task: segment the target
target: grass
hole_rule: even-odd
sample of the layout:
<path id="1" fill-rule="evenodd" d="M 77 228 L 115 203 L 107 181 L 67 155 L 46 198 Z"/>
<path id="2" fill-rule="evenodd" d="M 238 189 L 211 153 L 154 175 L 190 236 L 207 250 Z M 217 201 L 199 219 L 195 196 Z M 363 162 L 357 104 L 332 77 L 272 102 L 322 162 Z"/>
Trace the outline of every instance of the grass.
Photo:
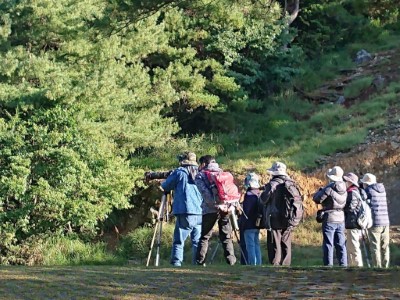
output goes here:
<path id="1" fill-rule="evenodd" d="M 78 239 L 73 239 L 66 237 L 62 237 L 58 238 L 52 238 L 42 245 L 41 246 L 42 250 L 41 253 L 44 254 L 39 263 L 46 266 L 63 265 L 88 265 L 111 264 L 120 264 L 125 260 L 122 260 L 113 254 L 107 251 L 105 243 L 85 243 Z"/>
<path id="2" fill-rule="evenodd" d="M 360 95 L 364 89 L 368 88 L 372 84 L 373 80 L 373 76 L 366 76 L 352 81 L 349 85 L 348 84 L 344 90 L 344 94 L 345 98 L 351 98 L 356 97 Z"/>
<path id="3" fill-rule="evenodd" d="M 306 298 L 321 299 L 343 298 L 382 299 L 391 299 L 400 297 L 400 288 L 398 284 L 400 269 L 379 270 L 369 269 L 341 269 L 337 268 L 327 269 L 306 268 L 242 267 L 219 266 L 180 268 L 150 268 L 127 266 L 77 266 L 73 267 L 0 267 L 0 298 L 7 299 L 282 299 L 302 299 Z"/>

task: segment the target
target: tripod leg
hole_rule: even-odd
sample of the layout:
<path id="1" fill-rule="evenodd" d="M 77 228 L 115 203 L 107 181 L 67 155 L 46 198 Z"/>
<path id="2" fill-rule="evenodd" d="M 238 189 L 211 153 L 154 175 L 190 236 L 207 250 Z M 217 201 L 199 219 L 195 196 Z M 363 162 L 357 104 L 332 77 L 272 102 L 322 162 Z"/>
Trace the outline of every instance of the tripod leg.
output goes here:
<path id="1" fill-rule="evenodd" d="M 248 265 L 248 263 L 244 252 L 240 243 L 240 239 L 239 238 L 236 230 L 233 230 L 234 232 L 239 245 L 239 248 L 243 257 L 245 264 Z"/>
<path id="2" fill-rule="evenodd" d="M 214 259 L 220 244 L 220 241 L 218 241 L 217 245 L 216 245 L 211 257 L 209 264 L 210 263 L 211 265 Z"/>
<path id="3" fill-rule="evenodd" d="M 166 212 L 166 200 L 167 196 L 163 194 L 160 206 L 159 223 L 160 223 L 159 228 L 159 230 L 157 238 L 157 246 L 156 253 L 155 266 L 159 266 L 160 251 L 162 234 L 162 227 Z"/>
<path id="4" fill-rule="evenodd" d="M 366 236 L 366 234 L 363 229 L 361 232 L 362 236 L 362 242 L 365 255 L 367 267 L 370 268 L 371 266 L 369 258 L 369 254 L 366 240 L 369 239 Z"/>
<path id="5" fill-rule="evenodd" d="M 149 251 L 147 259 L 146 267 L 150 266 L 149 265 L 150 260 L 152 251 L 154 244 L 157 232 L 158 226 L 158 220 L 155 225 L 154 231 L 151 243 L 149 250 Z"/>

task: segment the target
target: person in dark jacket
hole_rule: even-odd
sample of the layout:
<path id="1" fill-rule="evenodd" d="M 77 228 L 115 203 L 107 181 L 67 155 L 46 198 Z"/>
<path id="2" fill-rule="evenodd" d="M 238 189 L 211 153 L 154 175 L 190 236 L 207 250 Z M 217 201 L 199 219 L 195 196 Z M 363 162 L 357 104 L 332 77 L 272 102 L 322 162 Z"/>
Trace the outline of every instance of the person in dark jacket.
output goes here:
<path id="1" fill-rule="evenodd" d="M 324 212 L 324 219 L 322 223 L 323 239 L 323 263 L 327 266 L 333 266 L 334 247 L 336 249 L 336 253 L 340 266 L 347 266 L 347 254 L 345 234 L 345 220 L 343 208 L 345 208 L 347 196 L 346 185 L 343 180 L 343 171 L 341 167 L 336 166 L 327 171 L 327 176 L 331 181 L 328 185 L 320 189 L 315 194 L 313 198 L 314 202 L 322 205 Z"/>
<path id="2" fill-rule="evenodd" d="M 287 168 L 285 164 L 281 162 L 275 162 L 270 169 L 266 170 L 272 175 L 271 179 L 266 185 L 260 197 L 261 202 L 271 208 L 270 210 L 270 220 L 271 230 L 267 230 L 267 246 L 269 262 L 274 265 L 285 265 L 289 266 L 291 263 L 291 243 L 293 232 L 293 228 L 290 224 L 290 220 L 282 218 L 282 212 L 279 211 L 278 207 L 282 207 L 283 200 L 285 202 L 284 190 L 281 188 L 286 180 L 292 180 L 286 173 Z"/>
<path id="3" fill-rule="evenodd" d="M 207 155 L 200 158 L 200 170 L 195 179 L 196 184 L 203 198 L 202 209 L 202 220 L 201 235 L 196 257 L 197 264 L 205 266 L 206 257 L 208 249 L 208 242 L 212 235 L 214 225 L 218 221 L 219 234 L 219 238 L 223 248 L 226 261 L 228 264 L 233 265 L 236 263 L 236 257 L 234 251 L 232 236 L 232 228 L 229 220 L 229 216 L 227 212 L 224 212 L 218 209 L 217 204 L 218 204 L 210 186 L 210 183 L 205 172 L 218 172 L 222 171 L 212 156 Z"/>
<path id="4" fill-rule="evenodd" d="M 363 263 L 360 245 L 360 241 L 361 231 L 359 224 L 358 226 L 357 218 L 362 205 L 363 200 L 360 194 L 359 190 L 358 177 L 353 173 L 349 173 L 342 177 L 346 183 L 347 191 L 347 196 L 346 205 L 344 209 L 345 215 L 345 225 L 347 236 L 347 243 L 346 243 L 348 259 L 348 266 L 354 266 L 363 267 Z"/>
<path id="5" fill-rule="evenodd" d="M 390 225 L 385 187 L 382 183 L 377 183 L 376 176 L 370 173 L 366 173 L 361 180 L 369 201 L 372 212 L 373 225 L 369 230 L 369 237 L 371 242 L 370 249 L 371 247 L 372 260 L 374 267 L 383 267 L 388 268 L 390 256 L 389 247 L 390 236 L 389 235 L 389 227 Z"/>
<path id="6" fill-rule="evenodd" d="M 178 157 L 180 163 L 180 167 L 174 170 L 161 185 L 165 193 L 174 190 L 174 200 L 172 206 L 172 211 L 176 218 L 176 222 L 173 239 L 173 243 L 171 257 L 171 264 L 178 267 L 181 266 L 183 259 L 183 251 L 185 241 L 189 235 L 191 236 L 193 255 L 192 263 L 195 263 L 196 254 L 201 232 L 202 211 L 201 209 L 202 197 L 195 183 L 195 177 L 197 174 L 198 167 L 195 153 L 186 152 Z"/>
<path id="7" fill-rule="evenodd" d="M 243 223 L 242 228 L 244 232 L 244 236 L 247 254 L 247 261 L 248 265 L 261 265 L 262 263 L 261 253 L 259 240 L 259 236 L 260 230 L 256 225 L 256 221 L 258 216 L 258 200 L 260 193 L 260 188 L 259 179 L 258 175 L 252 172 L 247 175 L 245 179 L 245 186 L 247 189 L 246 193 L 244 197 L 243 206 L 244 215 L 240 216 Z"/>

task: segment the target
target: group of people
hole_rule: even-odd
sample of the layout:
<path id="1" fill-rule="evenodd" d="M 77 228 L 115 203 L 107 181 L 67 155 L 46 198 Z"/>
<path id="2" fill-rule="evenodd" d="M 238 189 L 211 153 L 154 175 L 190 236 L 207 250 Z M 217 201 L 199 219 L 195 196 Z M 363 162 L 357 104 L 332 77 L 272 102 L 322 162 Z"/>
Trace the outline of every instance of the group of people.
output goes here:
<path id="1" fill-rule="evenodd" d="M 362 205 L 362 201 L 367 201 L 372 210 L 373 225 L 365 233 L 369 236 L 373 265 L 377 267 L 389 267 L 389 221 L 385 189 L 382 183 L 376 183 L 376 177 L 368 172 L 361 180 L 362 188 L 355 173 L 345 174 L 340 167 L 336 166 L 326 172 L 330 183 L 316 192 L 313 199 L 317 204 L 322 205 L 323 261 L 326 266 L 333 266 L 334 249 L 340 266 L 364 266 L 360 248 L 360 239 L 362 232 L 356 217 Z M 201 156 L 198 163 L 194 153 L 187 152 L 178 156 L 180 166 L 171 172 L 161 186 L 165 192 L 174 191 L 174 200 L 172 206 L 172 212 L 176 218 L 171 255 L 171 264 L 177 267 L 182 266 L 185 240 L 190 236 L 192 244 L 192 263 L 205 266 L 208 249 L 208 242 L 212 235 L 214 225 L 218 222 L 219 239 L 223 249 L 226 263 L 233 266 L 236 262 L 233 241 L 233 229 L 230 219 L 231 209 L 222 209 L 217 200 L 207 172 L 223 172 L 213 156 L 209 155 Z M 243 212 L 239 220 L 242 256 L 241 262 L 251 265 L 262 265 L 262 259 L 259 237 L 260 229 L 260 206 L 271 207 L 268 211 L 267 249 L 269 263 L 276 265 L 291 265 L 291 244 L 294 228 L 299 222 L 299 216 L 290 212 L 286 217 L 273 211 L 284 199 L 284 191 L 281 187 L 286 182 L 295 182 L 287 175 L 286 164 L 276 161 L 268 171 L 271 176 L 270 181 L 262 188 L 258 174 L 250 173 L 246 176 L 244 183 L 246 190 L 241 206 Z M 274 206 L 267 206 L 273 202 Z M 347 240 L 345 232 L 347 228 Z"/>
<path id="2" fill-rule="evenodd" d="M 389 267 L 389 260 L 390 256 L 389 249 L 389 218 L 385 186 L 381 183 L 377 183 L 376 176 L 370 173 L 366 173 L 360 181 L 357 175 L 351 172 L 344 175 L 343 168 L 336 166 L 326 172 L 330 183 L 316 192 L 313 197 L 315 203 L 322 205 L 323 216 L 321 217 L 323 238 L 323 259 L 324 265 L 333 266 L 334 248 L 340 266 L 363 266 L 360 242 L 361 237 L 369 241 L 369 247 L 372 259 L 372 265 L 375 267 Z M 364 200 L 371 210 L 371 224 L 366 228 L 361 228 L 358 220 L 359 212 L 363 207 Z M 346 239 L 345 229 L 347 234 Z"/>

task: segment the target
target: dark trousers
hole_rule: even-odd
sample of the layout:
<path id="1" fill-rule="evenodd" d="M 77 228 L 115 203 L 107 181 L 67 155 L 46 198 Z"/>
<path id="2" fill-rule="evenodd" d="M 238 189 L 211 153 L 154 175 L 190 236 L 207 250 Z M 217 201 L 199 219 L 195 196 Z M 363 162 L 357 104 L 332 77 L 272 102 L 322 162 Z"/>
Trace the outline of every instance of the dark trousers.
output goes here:
<path id="1" fill-rule="evenodd" d="M 236 258 L 234 252 L 232 237 L 232 228 L 227 214 L 213 213 L 209 213 L 202 216 L 202 222 L 201 235 L 197 251 L 197 263 L 201 264 L 205 262 L 208 249 L 208 242 L 212 235 L 212 230 L 216 222 L 218 221 L 219 233 L 219 237 L 224 251 L 224 255 L 227 263 L 232 265 L 236 263 Z"/>
<path id="2" fill-rule="evenodd" d="M 267 246 L 269 262 L 274 265 L 284 265 L 289 266 L 291 263 L 291 252 L 292 230 L 290 229 L 273 229 L 267 232 Z"/>

